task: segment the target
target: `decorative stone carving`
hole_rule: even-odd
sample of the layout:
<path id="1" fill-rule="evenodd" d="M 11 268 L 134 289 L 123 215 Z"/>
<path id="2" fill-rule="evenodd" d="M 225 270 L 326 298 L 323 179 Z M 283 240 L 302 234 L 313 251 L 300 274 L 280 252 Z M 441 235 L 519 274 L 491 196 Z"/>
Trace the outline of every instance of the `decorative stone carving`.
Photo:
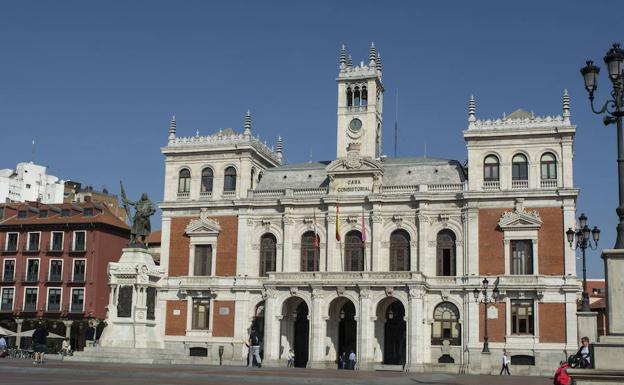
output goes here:
<path id="1" fill-rule="evenodd" d="M 268 299 L 275 299 L 277 296 L 277 292 L 275 289 L 271 288 L 266 288 L 263 293 L 262 295 L 263 299 L 267 300 Z"/>
<path id="2" fill-rule="evenodd" d="M 366 299 L 370 298 L 370 289 L 367 287 L 360 287 L 359 292 L 360 298 L 362 299 Z"/>
<path id="3" fill-rule="evenodd" d="M 356 216 L 349 216 L 346 218 L 346 222 L 349 223 L 353 224 L 358 222 L 358 217 Z"/>
<path id="4" fill-rule="evenodd" d="M 185 229 L 185 233 L 190 236 L 217 236 L 221 231 L 221 227 L 218 222 L 212 219 L 208 218 L 208 212 L 206 208 L 202 208 L 200 212 L 200 218 L 195 220 L 190 221 L 190 222 Z"/>
<path id="5" fill-rule="evenodd" d="M 361 168 L 362 164 L 362 158 L 360 154 L 360 149 L 361 145 L 358 143 L 351 143 L 348 145 L 346 161 L 344 162 L 344 166 L 348 169 L 357 169 Z"/>
<path id="6" fill-rule="evenodd" d="M 447 289 L 443 289 L 441 292 L 441 296 L 442 300 L 447 301 L 450 295 L 450 291 Z"/>
<path id="7" fill-rule="evenodd" d="M 394 292 L 394 287 L 388 286 L 389 287 L 385 287 L 384 289 L 386 296 L 392 296 Z"/>
<path id="8" fill-rule="evenodd" d="M 290 295 L 293 296 L 297 295 L 298 291 L 298 287 L 290 287 Z"/>
<path id="9" fill-rule="evenodd" d="M 374 214 L 371 216 L 373 224 L 374 223 L 383 223 L 383 219 L 382 216 L 375 214 Z"/>
<path id="10" fill-rule="evenodd" d="M 338 286 L 337 288 L 336 286 L 336 291 L 338 296 L 343 296 L 345 292 L 345 290 L 344 286 Z"/>
<path id="11" fill-rule="evenodd" d="M 528 211 L 523 206 L 523 198 L 517 198 L 513 212 L 505 212 L 502 214 L 498 224 L 503 231 L 508 230 L 536 230 L 540 228 L 543 223 L 537 211 Z"/>
<path id="12" fill-rule="evenodd" d="M 442 213 L 438 215 L 438 221 L 443 222 L 448 222 L 450 218 L 450 215 L 448 214 L 442 214 Z"/>

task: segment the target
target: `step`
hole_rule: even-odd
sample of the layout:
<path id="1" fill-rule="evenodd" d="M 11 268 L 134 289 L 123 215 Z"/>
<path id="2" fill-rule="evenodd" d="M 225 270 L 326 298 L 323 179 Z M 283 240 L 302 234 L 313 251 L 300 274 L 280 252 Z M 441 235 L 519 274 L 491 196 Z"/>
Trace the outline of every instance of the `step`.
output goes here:
<path id="1" fill-rule="evenodd" d="M 401 365 L 381 364 L 383 365 L 376 365 L 375 368 L 376 371 L 391 371 L 402 372 L 404 371 L 404 367 L 405 366 Z"/>

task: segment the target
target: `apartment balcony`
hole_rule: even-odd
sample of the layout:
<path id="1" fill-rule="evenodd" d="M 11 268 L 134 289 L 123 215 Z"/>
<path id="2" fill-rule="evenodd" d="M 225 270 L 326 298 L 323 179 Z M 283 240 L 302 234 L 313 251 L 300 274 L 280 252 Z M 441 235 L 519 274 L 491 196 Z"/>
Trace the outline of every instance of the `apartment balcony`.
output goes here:
<path id="1" fill-rule="evenodd" d="M 234 190 L 232 191 L 223 191 L 222 196 L 222 198 L 235 198 L 236 196 L 236 191 Z"/>
<path id="2" fill-rule="evenodd" d="M 86 246 L 87 245 L 75 245 L 70 249 L 70 253 L 84 253 L 87 251 Z"/>
<path id="3" fill-rule="evenodd" d="M 208 200 L 212 199 L 213 193 L 212 195 L 212 191 L 201 191 L 199 195 L 199 198 L 202 200 Z"/>
<path id="4" fill-rule="evenodd" d="M 68 281 L 68 283 L 73 284 L 83 284 L 86 282 L 85 277 L 84 275 L 76 275 L 72 277 Z"/>
<path id="5" fill-rule="evenodd" d="M 35 303 L 27 303 L 23 305 L 21 309 L 21 312 L 26 313 L 35 313 L 37 312 L 37 308 Z"/>
<path id="6" fill-rule="evenodd" d="M 24 253 L 38 253 L 41 251 L 39 245 L 28 245 L 21 251 Z"/>
<path id="7" fill-rule="evenodd" d="M 78 304 L 72 303 L 69 307 L 69 313 L 76 314 L 84 313 L 84 308 L 83 304 Z"/>
<path id="8" fill-rule="evenodd" d="M 15 275 L 13 274 L 6 274 L 2 276 L 0 276 L 0 283 L 15 283 Z"/>
<path id="9" fill-rule="evenodd" d="M 529 189 L 528 180 L 512 180 L 512 189 Z"/>
<path id="10" fill-rule="evenodd" d="M 61 275 L 50 275 L 47 280 L 47 283 L 54 284 L 62 283 L 63 279 Z"/>
<path id="11" fill-rule="evenodd" d="M 541 179 L 541 188 L 546 189 L 556 189 L 558 186 L 558 180 L 556 179 Z"/>
<path id="12" fill-rule="evenodd" d="M 483 190 L 486 191 L 491 191 L 500 190 L 500 181 L 484 181 L 483 184 Z"/>
<path id="13" fill-rule="evenodd" d="M 26 273 L 22 275 L 22 282 L 25 283 L 38 283 L 39 281 L 39 279 L 38 274 L 30 273 Z"/>
<path id="14" fill-rule="evenodd" d="M 0 252 L 3 253 L 16 253 L 18 249 L 17 245 L 10 244 L 8 245 L 3 244 L 1 245 L 0 246 Z"/>
<path id="15" fill-rule="evenodd" d="M 62 244 L 47 243 L 46 247 L 46 251 L 49 253 L 62 253 L 64 250 L 64 248 Z"/>

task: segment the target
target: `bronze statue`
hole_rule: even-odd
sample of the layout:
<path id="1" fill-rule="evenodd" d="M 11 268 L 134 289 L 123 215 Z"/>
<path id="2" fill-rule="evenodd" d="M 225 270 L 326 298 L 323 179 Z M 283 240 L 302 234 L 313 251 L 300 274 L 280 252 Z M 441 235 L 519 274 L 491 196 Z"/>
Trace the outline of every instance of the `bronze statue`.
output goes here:
<path id="1" fill-rule="evenodd" d="M 131 234 L 129 246 L 133 247 L 137 246 L 141 246 L 145 247 L 145 239 L 150 234 L 151 230 L 150 218 L 156 211 L 152 202 L 148 198 L 147 193 L 143 193 L 140 199 L 135 202 L 129 201 L 126 197 L 125 191 L 121 182 L 121 193 L 123 205 L 128 217 L 131 221 Z M 130 205 L 135 208 L 135 212 L 134 216 L 131 215 Z"/>

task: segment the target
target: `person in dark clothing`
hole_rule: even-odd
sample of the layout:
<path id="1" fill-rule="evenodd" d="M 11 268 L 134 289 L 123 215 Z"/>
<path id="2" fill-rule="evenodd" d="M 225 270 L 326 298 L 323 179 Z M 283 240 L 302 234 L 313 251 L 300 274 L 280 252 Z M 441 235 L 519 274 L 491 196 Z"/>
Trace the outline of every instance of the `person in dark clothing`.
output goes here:
<path id="1" fill-rule="evenodd" d="M 32 339 L 33 343 L 33 349 L 35 353 L 35 359 L 34 364 L 42 364 L 44 361 L 44 357 L 47 350 L 47 340 L 48 332 L 44 324 L 40 322 L 37 327 L 33 333 Z"/>

